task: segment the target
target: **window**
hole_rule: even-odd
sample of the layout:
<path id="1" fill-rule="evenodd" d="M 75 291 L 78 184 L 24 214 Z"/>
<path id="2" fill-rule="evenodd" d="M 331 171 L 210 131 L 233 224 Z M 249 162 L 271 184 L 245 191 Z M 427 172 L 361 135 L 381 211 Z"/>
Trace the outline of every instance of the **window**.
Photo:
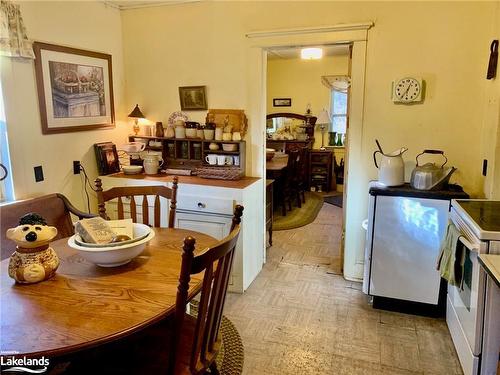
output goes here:
<path id="1" fill-rule="evenodd" d="M 3 98 L 2 86 L 0 81 L 0 162 L 4 168 L 0 168 L 0 179 L 2 179 L 0 182 L 0 202 L 9 201 L 14 200 L 13 186 L 12 179 L 9 152 L 7 137 L 7 130 L 6 121 Z"/>
<path id="2" fill-rule="evenodd" d="M 331 108 L 333 127 L 333 131 L 337 133 L 345 134 L 347 125 L 347 92 L 337 90 L 333 89 L 331 93 Z"/>

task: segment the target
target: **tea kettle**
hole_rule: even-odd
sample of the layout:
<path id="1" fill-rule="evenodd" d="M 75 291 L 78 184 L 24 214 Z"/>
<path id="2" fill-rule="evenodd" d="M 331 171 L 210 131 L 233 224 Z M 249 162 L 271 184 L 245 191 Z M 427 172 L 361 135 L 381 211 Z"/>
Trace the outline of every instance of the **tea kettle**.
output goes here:
<path id="1" fill-rule="evenodd" d="M 443 151 L 439 150 L 424 150 L 423 152 L 417 155 L 416 160 L 417 164 L 411 175 L 410 184 L 412 188 L 420 190 L 439 190 L 445 187 L 448 183 L 451 176 L 456 170 L 456 168 L 452 167 L 443 168 L 448 160 Z M 433 163 L 427 163 L 423 165 L 419 165 L 418 157 L 425 154 L 429 154 L 442 155 L 445 160 L 441 166 L 438 166 Z"/>
<path id="2" fill-rule="evenodd" d="M 384 153 L 381 148 L 377 140 L 377 144 L 380 150 L 375 151 L 373 155 L 375 166 L 379 169 L 378 176 L 378 182 L 388 187 L 399 186 L 404 185 L 404 162 L 402 157 L 403 153 L 408 150 L 405 146 L 391 153 Z M 382 156 L 380 166 L 378 165 L 376 157 L 377 153 L 380 153 Z"/>

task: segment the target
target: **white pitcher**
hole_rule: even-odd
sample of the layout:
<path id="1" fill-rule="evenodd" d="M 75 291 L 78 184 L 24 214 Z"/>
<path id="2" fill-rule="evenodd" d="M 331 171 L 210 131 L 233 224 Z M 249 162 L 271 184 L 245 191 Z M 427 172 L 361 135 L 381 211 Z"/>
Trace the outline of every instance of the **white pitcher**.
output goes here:
<path id="1" fill-rule="evenodd" d="M 163 161 L 159 155 L 152 154 L 148 154 L 148 155 L 143 156 L 144 161 L 143 162 L 144 170 L 146 174 L 150 175 L 157 174 L 159 169 L 163 164 Z"/>
<path id="2" fill-rule="evenodd" d="M 402 156 L 408 149 L 404 147 L 388 154 L 385 154 L 378 150 L 374 152 L 373 156 L 376 167 L 379 169 L 378 175 L 378 179 L 379 183 L 389 187 L 396 186 L 400 186 L 405 183 L 404 178 L 404 162 Z M 381 161 L 379 166 L 377 162 L 376 155 L 379 152 L 382 156 Z"/>

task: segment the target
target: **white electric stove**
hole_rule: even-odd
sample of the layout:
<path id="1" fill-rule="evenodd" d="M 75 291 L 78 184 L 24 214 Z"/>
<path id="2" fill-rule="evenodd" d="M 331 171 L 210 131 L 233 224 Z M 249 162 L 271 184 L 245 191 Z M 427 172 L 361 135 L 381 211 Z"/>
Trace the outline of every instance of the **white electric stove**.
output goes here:
<path id="1" fill-rule="evenodd" d="M 463 287 L 448 286 L 447 307 L 446 320 L 463 370 L 465 375 L 486 375 L 495 374 L 498 361 L 498 350 L 492 350 L 484 345 L 485 341 L 500 343 L 500 337 L 489 337 L 485 340 L 486 335 L 489 335 L 488 326 L 484 319 L 486 274 L 481 268 L 478 261 L 478 253 L 495 253 L 500 254 L 500 201 L 478 200 L 452 200 L 450 218 L 461 232 L 460 243 L 465 254 L 465 260 L 463 270 Z"/>

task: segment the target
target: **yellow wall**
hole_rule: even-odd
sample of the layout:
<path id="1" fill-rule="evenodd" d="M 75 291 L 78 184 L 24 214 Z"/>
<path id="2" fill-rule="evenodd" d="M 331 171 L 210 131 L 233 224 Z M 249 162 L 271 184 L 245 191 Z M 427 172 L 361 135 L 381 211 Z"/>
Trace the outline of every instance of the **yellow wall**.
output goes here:
<path id="1" fill-rule="evenodd" d="M 291 59 L 268 59 L 267 68 L 267 113 L 282 112 L 305 113 L 307 104 L 310 103 L 313 114 L 317 115 L 322 108 L 327 109 L 330 113 L 330 90 L 321 83 L 321 76 L 330 75 L 347 75 L 348 71 L 348 54 L 344 55 L 328 56 L 318 60 L 303 60 L 299 58 Z M 292 98 L 292 107 L 273 107 L 273 98 Z"/>
<path id="2" fill-rule="evenodd" d="M 80 177 L 72 174 L 72 160 L 81 160 L 92 180 L 97 174 L 92 144 L 103 141 L 112 141 L 122 144 L 131 127 L 127 124 L 119 123 L 115 129 L 90 131 L 50 135 L 42 135 L 35 80 L 33 60 L 25 60 L 2 58 L 0 62 L 2 70 L 2 81 L 5 103 L 8 134 L 13 171 L 14 186 L 16 198 L 20 199 L 52 192 L 63 192 L 78 208 L 86 208 Z M 115 110 L 117 119 L 124 118 L 124 114 L 128 108 L 123 108 L 124 83 L 122 53 L 121 18 L 118 10 L 96 2 L 21 2 L 21 11 L 29 37 L 33 40 L 74 47 L 112 54 Z M 45 181 L 36 183 L 34 179 L 33 166 L 42 165 L 44 172 Z"/>
<path id="3" fill-rule="evenodd" d="M 349 56 L 345 55 L 326 56 L 318 60 L 303 60 L 299 58 L 291 59 L 268 59 L 267 66 L 267 113 L 288 112 L 304 114 L 309 102 L 313 115 L 318 115 L 321 109 L 326 108 L 330 114 L 330 89 L 321 83 L 321 76 L 330 75 L 348 75 Z M 292 98 L 292 107 L 273 107 L 273 98 Z M 314 148 L 321 148 L 321 131 L 315 128 L 315 143 Z M 325 142 L 329 142 L 327 133 L 325 136 Z"/>
<path id="4" fill-rule="evenodd" d="M 263 163 L 260 151 L 263 146 L 265 96 L 251 95 L 266 85 L 258 79 L 264 76 L 259 70 L 263 66 L 257 40 L 246 40 L 245 34 L 252 31 L 339 24 L 373 20 L 376 24 L 368 33 L 363 120 L 361 126 L 362 148 L 355 151 L 363 162 L 355 166 L 365 178 L 356 183 L 361 186 L 377 176 L 371 154 L 375 148 L 374 139 L 378 137 L 386 151 L 405 146 L 411 150 L 406 154 L 409 175 L 415 154 L 426 148 L 444 149 L 450 161 L 458 170 L 452 180 L 463 185 L 466 191 L 474 195 L 482 194 L 481 161 L 481 138 L 485 84 L 484 80 L 495 7 L 494 2 L 364 2 L 203 2 L 174 6 L 123 11 L 124 56 L 127 81 L 127 104 L 142 103 L 160 119 L 165 119 L 170 112 L 178 108 L 177 86 L 203 84 L 208 86 L 209 108 L 244 108 L 249 115 L 250 133 L 247 139 L 251 144 L 248 170 L 259 176 Z M 391 100 L 391 82 L 396 78 L 407 75 L 421 76 L 426 82 L 426 98 L 423 103 L 414 105 L 396 105 Z M 360 188 L 358 196 L 350 198 L 364 211 L 368 193 Z M 349 258 L 362 259 L 362 246 L 345 250 L 357 256 Z M 354 227 L 348 229 L 362 235 L 362 230 Z M 192 114 L 199 120 L 205 114 Z M 352 278 L 362 276 L 351 274 Z"/>

